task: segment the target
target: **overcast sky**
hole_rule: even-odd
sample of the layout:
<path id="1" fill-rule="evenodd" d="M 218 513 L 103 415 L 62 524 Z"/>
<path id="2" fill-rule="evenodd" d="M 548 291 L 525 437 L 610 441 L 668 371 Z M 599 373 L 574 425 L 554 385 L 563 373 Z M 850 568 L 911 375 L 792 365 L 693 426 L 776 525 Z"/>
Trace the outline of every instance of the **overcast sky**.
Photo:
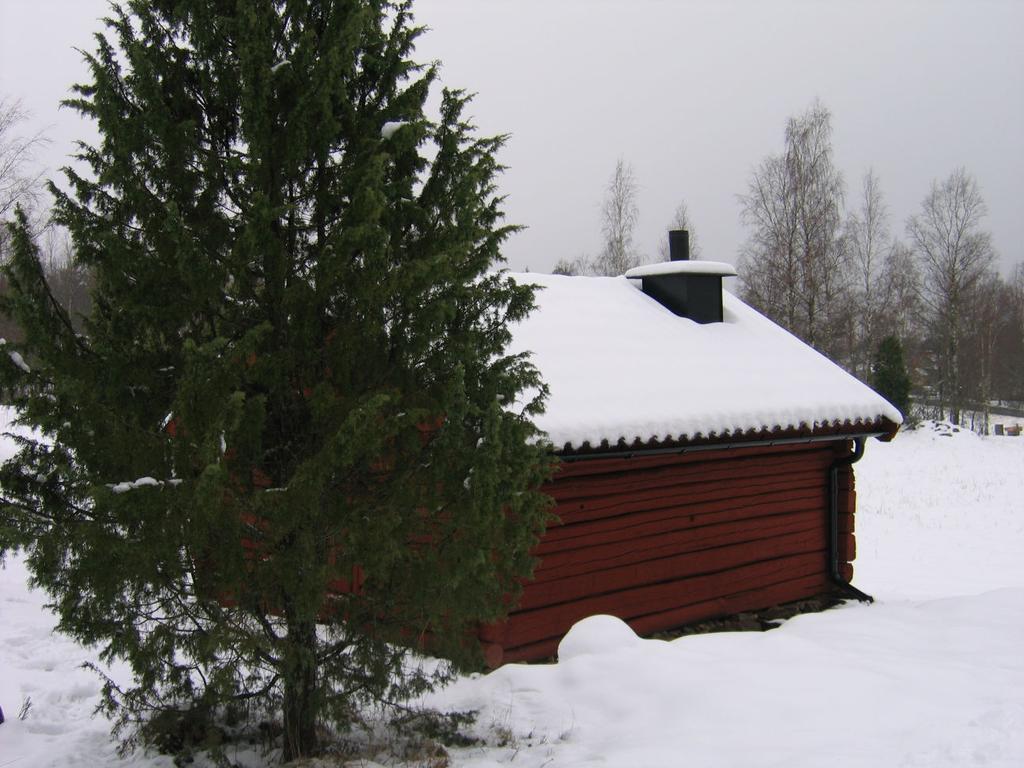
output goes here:
<path id="1" fill-rule="evenodd" d="M 478 93 L 471 112 L 482 132 L 512 134 L 501 160 L 510 167 L 502 181 L 510 221 L 529 227 L 507 244 L 505 253 L 512 268 L 547 271 L 558 259 L 596 253 L 600 247 L 600 203 L 618 157 L 632 164 L 639 186 L 638 248 L 653 258 L 678 202 L 685 200 L 706 258 L 734 262 L 745 236 L 736 196 L 745 191 L 753 168 L 767 155 L 781 150 L 785 120 L 820 99 L 833 113 L 835 161 L 844 174 L 851 203 L 868 167 L 879 175 L 889 208 L 893 232 L 902 236 L 906 217 L 916 211 L 933 181 L 964 165 L 976 178 L 989 207 L 988 226 L 1005 270 L 1024 259 L 1024 7 L 1022 0 L 888 0 L 881 2 L 786 0 L 684 2 L 680 0 L 418 0 L 417 19 L 432 28 L 420 41 L 418 57 L 443 61 L 443 82 Z M 33 128 L 45 128 L 53 142 L 40 160 L 53 170 L 62 164 L 75 138 L 93 138 L 92 128 L 56 104 L 86 72 L 74 47 L 89 48 L 106 0 L 0 0 L 0 94 L 21 99 L 33 114 Z"/>

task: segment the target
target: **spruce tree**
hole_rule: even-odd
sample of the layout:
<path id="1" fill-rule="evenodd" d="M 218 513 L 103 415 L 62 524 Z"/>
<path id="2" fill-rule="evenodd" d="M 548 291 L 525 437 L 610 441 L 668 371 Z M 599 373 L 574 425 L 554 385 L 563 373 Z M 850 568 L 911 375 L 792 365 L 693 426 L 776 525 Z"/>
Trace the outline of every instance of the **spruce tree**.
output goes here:
<path id="1" fill-rule="evenodd" d="M 872 369 L 872 387 L 898 409 L 906 420 L 910 416 L 910 407 L 911 381 L 905 364 L 902 345 L 897 336 L 890 335 L 881 340 L 875 354 Z"/>
<path id="2" fill-rule="evenodd" d="M 437 69 L 410 60 L 417 36 L 409 0 L 131 0 L 113 8 L 88 62 L 91 77 L 67 103 L 98 124 L 99 143 L 79 146 L 87 170 L 65 169 L 68 192 L 52 185 L 56 220 L 70 230 L 78 257 L 95 275 L 94 306 L 80 335 L 49 292 L 25 219 L 12 228 L 13 256 L 6 272 L 13 289 L 4 306 L 26 329 L 26 340 L 0 359 L 0 375 L 15 394 L 22 422 L 39 430 L 3 468 L 0 552 L 24 549 L 35 580 L 53 597 L 61 630 L 132 666 L 133 686 L 106 685 L 107 703 L 122 727 L 183 709 L 211 717 L 236 704 L 279 713 L 285 761 L 317 751 L 319 724 L 344 725 L 362 701 L 396 698 L 425 689 L 436 677 L 408 664 L 405 647 L 421 647 L 463 666 L 480 661 L 475 627 L 503 616 L 532 565 L 529 553 L 546 520 L 548 499 L 538 491 L 552 461 L 533 423 L 546 390 L 526 357 L 505 354 L 509 329 L 532 308 L 533 294 L 499 269 L 501 244 L 515 228 L 505 225 L 496 186 L 502 137 L 480 138 L 463 115 L 468 96 L 445 90 L 435 120 L 424 109 Z"/>

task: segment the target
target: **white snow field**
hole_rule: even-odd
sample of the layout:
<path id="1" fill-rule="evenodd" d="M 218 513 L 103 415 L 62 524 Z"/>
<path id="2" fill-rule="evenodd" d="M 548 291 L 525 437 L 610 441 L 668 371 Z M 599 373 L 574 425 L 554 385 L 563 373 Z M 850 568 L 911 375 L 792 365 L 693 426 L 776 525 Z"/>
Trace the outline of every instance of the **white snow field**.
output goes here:
<path id="1" fill-rule="evenodd" d="M 1024 766 L 1024 437 L 981 437 L 928 423 L 886 445 L 871 440 L 857 470 L 858 495 L 856 585 L 878 598 L 873 605 L 855 604 L 790 620 L 774 631 L 689 636 L 670 642 L 638 639 L 620 620 L 595 616 L 577 625 L 564 640 L 557 665 L 508 665 L 488 674 L 462 678 L 426 701 L 443 708 L 480 710 L 473 730 L 485 744 L 450 751 L 451 765 L 463 768 L 569 766 L 770 766 L 778 768 L 856 766 Z M 26 587 L 24 567 L 15 557 L 0 574 L 0 703 L 8 720 L 0 728 L 0 767 L 103 766 L 117 763 L 107 720 L 90 717 L 100 689 L 95 675 L 78 667 L 96 654 L 52 632 L 54 619 L 43 607 L 45 596 Z M 171 766 L 170 759 L 135 753 L 125 766 Z M 247 752 L 246 766 L 272 764 Z M 351 765 L 396 764 L 379 757 Z M 19 707 L 31 698 L 27 718 L 18 720 Z"/>

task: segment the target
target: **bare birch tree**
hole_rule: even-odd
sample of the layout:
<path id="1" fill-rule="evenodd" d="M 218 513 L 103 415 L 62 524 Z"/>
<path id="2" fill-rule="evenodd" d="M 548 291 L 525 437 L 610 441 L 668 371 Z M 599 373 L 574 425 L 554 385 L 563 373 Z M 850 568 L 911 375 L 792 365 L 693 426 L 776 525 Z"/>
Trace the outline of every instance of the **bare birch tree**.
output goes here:
<path id="1" fill-rule="evenodd" d="M 1024 404 L 1024 262 L 1019 262 L 1013 270 L 1007 283 L 1007 294 L 1009 302 L 1008 319 L 999 342 L 996 362 L 997 392 L 1002 399 Z"/>
<path id="2" fill-rule="evenodd" d="M 983 434 L 989 434 L 991 411 L 991 402 L 995 394 L 997 345 L 1004 329 L 1012 319 L 1012 307 L 1011 288 L 1002 279 L 994 268 L 990 268 L 981 275 L 966 299 L 964 308 L 965 326 L 965 342 L 962 352 L 961 376 L 963 389 L 972 406 L 971 428 Z"/>
<path id="3" fill-rule="evenodd" d="M 866 382 L 870 377 L 870 369 L 875 349 L 882 338 L 892 331 L 882 332 L 879 328 L 884 290 L 881 284 L 886 256 L 895 246 L 891 238 L 888 215 L 879 180 L 872 169 L 863 176 L 857 209 L 849 213 L 843 229 L 843 244 L 851 277 L 850 303 L 852 314 L 849 365 L 852 372 Z"/>
<path id="4" fill-rule="evenodd" d="M 592 258 L 584 254 L 574 259 L 561 259 L 553 268 L 552 273 L 562 275 L 594 275 L 617 276 L 642 262 L 634 247 L 633 240 L 639 217 L 637 202 L 637 185 L 632 167 L 624 159 L 619 158 L 608 184 L 601 208 L 603 245 L 599 254 Z"/>
<path id="5" fill-rule="evenodd" d="M 817 102 L 805 114 L 787 120 L 784 153 L 767 157 L 754 173 L 746 194 L 741 196 L 743 221 L 753 230 L 742 251 L 739 268 L 746 300 L 808 343 L 834 357 L 839 357 L 846 309 L 844 299 L 847 280 L 844 254 L 839 242 L 844 189 L 842 177 L 832 162 L 831 113 Z"/>
<path id="6" fill-rule="evenodd" d="M 879 305 L 878 310 L 878 325 L 885 329 L 885 335 L 895 335 L 901 340 L 909 364 L 913 369 L 920 365 L 922 341 L 924 333 L 921 320 L 923 313 L 921 297 L 921 275 L 912 250 L 904 243 L 894 240 L 891 247 L 885 255 L 878 278 Z"/>
<path id="7" fill-rule="evenodd" d="M 639 217 L 637 202 L 637 186 L 632 166 L 619 157 L 607 188 L 601 211 L 602 219 L 603 249 L 593 263 L 592 271 L 596 274 L 609 275 L 619 275 L 642 262 L 636 252 L 633 240 Z"/>
<path id="8" fill-rule="evenodd" d="M 685 201 L 681 201 L 675 211 L 667 229 L 672 230 L 687 230 L 689 234 L 688 240 L 689 246 L 689 255 L 691 259 L 698 260 L 702 258 L 702 252 L 697 233 L 691 222 Z M 668 261 L 670 257 L 669 243 L 667 237 L 663 235 L 659 242 L 659 255 L 661 261 Z"/>
<path id="9" fill-rule="evenodd" d="M 89 269 L 77 258 L 70 234 L 66 229 L 52 223 L 46 227 L 41 237 L 41 261 L 52 296 L 66 312 L 75 330 L 81 331 L 86 317 L 91 309 L 91 297 L 92 279 Z"/>
<path id="10" fill-rule="evenodd" d="M 588 259 L 584 254 L 574 259 L 560 259 L 554 266 L 551 273 L 556 275 L 571 276 L 587 274 L 592 270 L 592 261 Z"/>
<path id="11" fill-rule="evenodd" d="M 12 221 L 16 206 L 20 205 L 30 213 L 36 209 L 39 195 L 41 173 L 32 168 L 33 152 L 48 140 L 40 133 L 26 137 L 19 134 L 18 129 L 28 118 L 28 114 L 19 101 L 0 97 L 0 263 L 7 259 L 8 229 L 5 222 Z M 12 341 L 20 341 L 23 335 L 16 323 L 8 317 L 0 317 L 0 338 Z M 8 287 L 6 278 L 0 276 L 0 294 L 6 294 Z M 33 225 L 37 224 L 37 217 L 33 217 Z"/>
<path id="12" fill-rule="evenodd" d="M 18 126 L 29 118 L 20 101 L 0 97 L 0 222 L 9 219 L 18 203 L 29 207 L 37 201 L 41 172 L 31 169 L 33 152 L 48 140 L 40 133 L 25 137 L 16 133 Z"/>
<path id="13" fill-rule="evenodd" d="M 987 209 L 975 179 L 964 168 L 958 168 L 942 182 L 935 181 L 922 203 L 922 211 L 908 220 L 907 231 L 923 275 L 923 299 L 936 346 L 937 358 L 934 362 L 940 407 L 946 406 L 950 420 L 958 424 L 966 399 L 962 363 L 967 301 L 996 260 L 989 233 L 980 228 Z"/>
<path id="14" fill-rule="evenodd" d="M 887 207 L 884 201 L 879 180 L 873 170 L 869 170 L 863 177 L 858 210 L 852 212 L 847 219 L 845 234 L 852 269 L 856 277 L 857 289 L 863 301 L 874 301 L 875 284 L 885 254 L 891 247 L 891 241 Z"/>

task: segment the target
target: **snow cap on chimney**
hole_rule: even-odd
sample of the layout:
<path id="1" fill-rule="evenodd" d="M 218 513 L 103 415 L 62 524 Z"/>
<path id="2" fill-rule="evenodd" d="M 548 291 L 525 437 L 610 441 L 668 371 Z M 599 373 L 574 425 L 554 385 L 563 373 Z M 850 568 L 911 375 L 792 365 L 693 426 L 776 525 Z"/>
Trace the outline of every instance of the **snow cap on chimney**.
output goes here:
<path id="1" fill-rule="evenodd" d="M 722 277 L 737 275 L 734 266 L 723 262 L 689 261 L 688 231 L 676 230 L 669 232 L 670 254 L 671 261 L 637 267 L 626 272 L 624 277 L 642 280 L 642 291 L 656 300 L 675 314 L 703 324 L 723 321 L 722 289 Z"/>

